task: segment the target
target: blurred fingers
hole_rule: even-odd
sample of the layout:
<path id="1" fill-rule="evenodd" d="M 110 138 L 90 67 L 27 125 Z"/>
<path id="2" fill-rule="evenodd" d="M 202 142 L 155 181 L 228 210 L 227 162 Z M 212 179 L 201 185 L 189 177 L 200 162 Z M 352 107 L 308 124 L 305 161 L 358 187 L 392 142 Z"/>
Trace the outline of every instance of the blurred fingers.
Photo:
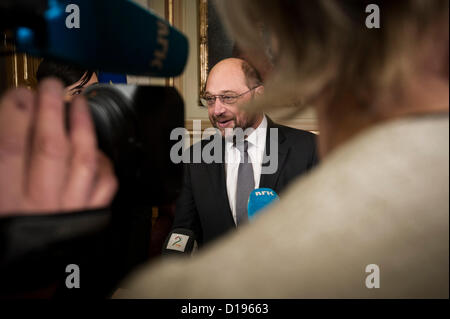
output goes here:
<path id="1" fill-rule="evenodd" d="M 70 116 L 70 132 L 71 154 L 70 168 L 63 198 L 62 199 L 62 209 L 67 210 L 83 209 L 88 206 L 88 202 L 91 196 L 92 188 L 96 177 L 98 166 L 97 144 L 94 126 L 87 104 L 83 96 L 76 97 L 71 105 Z"/>
<path id="2" fill-rule="evenodd" d="M 37 107 L 33 132 L 28 178 L 28 198 L 34 210 L 53 211 L 59 207 L 61 193 L 67 177 L 68 169 L 68 159 L 70 147 L 65 127 L 65 122 L 63 96 L 63 86 L 61 82 L 54 79 L 45 79 L 38 88 Z"/>
<path id="3" fill-rule="evenodd" d="M 108 206 L 111 202 L 118 188 L 118 183 L 116 178 L 114 172 L 113 166 L 111 162 L 104 154 L 99 151 L 98 154 L 98 167 L 96 179 L 91 196 L 89 202 L 89 208 L 96 208 Z"/>
<path id="4" fill-rule="evenodd" d="M 11 90 L 4 95 L 0 102 L 0 213 L 18 211 L 20 208 L 24 187 L 24 181 L 26 165 L 26 159 L 31 123 L 33 115 L 34 101 L 33 93 L 24 88 Z"/>

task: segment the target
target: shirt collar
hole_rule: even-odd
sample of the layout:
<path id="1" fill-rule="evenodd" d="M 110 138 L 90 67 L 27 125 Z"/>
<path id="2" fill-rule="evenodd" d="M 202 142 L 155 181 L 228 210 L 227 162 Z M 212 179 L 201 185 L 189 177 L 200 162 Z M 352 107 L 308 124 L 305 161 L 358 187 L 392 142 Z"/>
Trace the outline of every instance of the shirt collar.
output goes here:
<path id="1" fill-rule="evenodd" d="M 247 141 L 248 141 L 250 145 L 254 145 L 258 147 L 259 149 L 261 143 L 266 141 L 265 140 L 268 123 L 267 119 L 265 115 L 263 115 L 263 118 L 261 122 L 257 128 L 247 137 Z M 226 143 L 226 147 L 229 149 L 234 145 L 232 139 L 228 138 L 225 139 Z"/>
<path id="2" fill-rule="evenodd" d="M 265 115 L 263 115 L 263 119 L 259 125 L 252 134 L 249 135 L 247 139 L 249 143 L 258 147 L 260 146 L 261 142 L 261 141 L 265 141 L 267 125 L 267 120 Z"/>

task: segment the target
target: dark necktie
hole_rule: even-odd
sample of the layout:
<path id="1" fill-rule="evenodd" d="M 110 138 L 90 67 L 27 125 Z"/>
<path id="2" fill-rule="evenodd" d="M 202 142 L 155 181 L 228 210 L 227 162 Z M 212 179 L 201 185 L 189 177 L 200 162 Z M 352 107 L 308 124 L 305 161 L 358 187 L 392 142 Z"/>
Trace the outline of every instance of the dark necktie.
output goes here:
<path id="1" fill-rule="evenodd" d="M 248 214 L 247 209 L 248 199 L 251 192 L 255 186 L 254 180 L 254 176 L 252 164 L 249 160 L 248 151 L 248 142 L 246 139 L 243 144 L 237 145 L 237 147 L 241 154 L 239 167 L 238 170 L 238 174 L 236 192 L 236 220 L 237 226 L 248 221 Z"/>

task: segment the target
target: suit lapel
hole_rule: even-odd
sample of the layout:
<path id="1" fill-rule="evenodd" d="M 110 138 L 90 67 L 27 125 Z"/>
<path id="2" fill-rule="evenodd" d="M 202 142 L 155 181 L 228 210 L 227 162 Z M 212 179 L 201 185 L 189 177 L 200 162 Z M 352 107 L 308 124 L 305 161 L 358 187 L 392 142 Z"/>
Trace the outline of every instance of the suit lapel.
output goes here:
<path id="1" fill-rule="evenodd" d="M 263 166 L 270 166 L 268 154 L 271 152 L 270 147 L 271 141 L 278 144 L 278 166 L 275 173 L 271 174 L 261 174 L 260 183 L 259 188 L 270 188 L 275 190 L 277 182 L 286 159 L 289 150 L 288 143 L 286 143 L 286 138 L 283 132 L 270 118 L 266 116 L 268 122 L 266 140 L 266 144 L 264 153 L 264 157 Z M 275 136 L 271 135 L 270 130 L 272 128 L 278 128 L 278 141 L 274 140 L 277 138 Z"/>
<path id="2" fill-rule="evenodd" d="M 227 193 L 226 183 L 225 168 L 225 142 L 223 138 L 221 138 L 222 144 L 221 142 L 222 154 L 222 159 L 221 163 L 214 163 L 206 164 L 211 184 L 214 190 L 214 193 L 217 194 L 217 207 L 223 207 L 226 212 L 228 216 L 232 218 L 231 210 L 229 205 L 229 201 Z"/>

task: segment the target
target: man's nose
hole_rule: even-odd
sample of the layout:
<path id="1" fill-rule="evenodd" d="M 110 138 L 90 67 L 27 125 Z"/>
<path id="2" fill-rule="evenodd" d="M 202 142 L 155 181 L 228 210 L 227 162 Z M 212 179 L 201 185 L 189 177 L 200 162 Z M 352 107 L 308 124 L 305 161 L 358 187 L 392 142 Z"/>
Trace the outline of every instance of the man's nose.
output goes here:
<path id="1" fill-rule="evenodd" d="M 216 99 L 213 106 L 214 108 L 214 114 L 217 116 L 223 114 L 226 110 L 225 106 L 223 104 L 220 100 L 221 99 L 217 98 Z"/>

